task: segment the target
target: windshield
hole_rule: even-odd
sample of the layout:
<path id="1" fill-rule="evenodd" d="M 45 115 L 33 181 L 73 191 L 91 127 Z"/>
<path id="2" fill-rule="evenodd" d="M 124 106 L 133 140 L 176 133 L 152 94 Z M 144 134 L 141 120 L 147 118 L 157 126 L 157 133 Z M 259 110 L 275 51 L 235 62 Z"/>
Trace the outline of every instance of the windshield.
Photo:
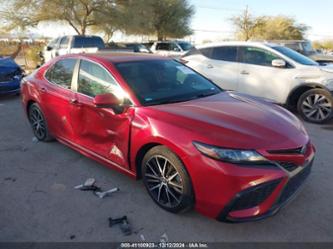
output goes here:
<path id="1" fill-rule="evenodd" d="M 190 43 L 186 42 L 180 42 L 178 43 L 180 47 L 181 47 L 183 51 L 187 51 L 191 49 L 193 47 Z"/>
<path id="2" fill-rule="evenodd" d="M 124 62 L 116 64 L 116 67 L 128 84 L 132 89 L 142 104 L 146 106 L 187 101 L 193 99 L 199 98 L 216 94 L 222 90 L 202 76 L 180 63 L 172 60 L 146 60 L 144 61 Z"/>
<path id="3" fill-rule="evenodd" d="M 319 65 L 318 63 L 307 57 L 289 48 L 282 46 L 276 46 L 271 48 L 279 52 L 293 60 L 298 63 L 304 65 L 309 65 L 314 66 Z"/>

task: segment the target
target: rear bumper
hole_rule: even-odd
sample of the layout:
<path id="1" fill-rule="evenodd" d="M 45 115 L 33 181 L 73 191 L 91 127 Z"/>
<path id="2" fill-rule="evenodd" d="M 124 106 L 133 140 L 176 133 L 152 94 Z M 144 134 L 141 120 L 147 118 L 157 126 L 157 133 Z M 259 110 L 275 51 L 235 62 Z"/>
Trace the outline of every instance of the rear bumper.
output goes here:
<path id="1" fill-rule="evenodd" d="M 266 212 L 262 214 L 255 216 L 245 217 L 239 218 L 230 216 L 236 204 L 243 198 L 251 191 L 255 191 L 255 190 L 267 188 L 267 187 L 263 185 L 269 185 L 269 184 L 273 186 L 277 181 L 279 185 L 279 183 L 284 180 L 280 179 L 265 183 L 255 187 L 247 189 L 237 194 L 235 198 L 226 206 L 218 216 L 217 220 L 221 221 L 234 223 L 254 221 L 260 220 L 274 215 L 283 207 L 297 195 L 306 180 L 311 172 L 313 162 L 313 158 L 310 163 L 303 168 L 299 173 L 288 179 L 275 202 L 270 209 Z"/>

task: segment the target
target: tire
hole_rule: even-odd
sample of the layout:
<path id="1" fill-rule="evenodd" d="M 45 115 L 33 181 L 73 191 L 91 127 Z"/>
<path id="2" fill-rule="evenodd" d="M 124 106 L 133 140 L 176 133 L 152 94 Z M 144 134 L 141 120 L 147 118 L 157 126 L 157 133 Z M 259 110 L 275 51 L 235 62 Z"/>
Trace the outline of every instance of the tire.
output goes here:
<path id="1" fill-rule="evenodd" d="M 36 138 L 40 141 L 46 142 L 54 140 L 50 133 L 49 132 L 46 120 L 41 110 L 41 109 L 37 103 L 33 103 L 29 108 L 28 113 L 28 118 L 34 134 Z"/>
<path id="2" fill-rule="evenodd" d="M 143 181 L 146 188 L 149 194 L 154 201 L 156 203 L 162 208 L 170 212 L 175 213 L 184 212 L 190 210 L 194 204 L 194 195 L 191 180 L 183 164 L 176 154 L 172 153 L 166 146 L 156 146 L 149 150 L 143 158 L 141 166 Z"/>
<path id="3" fill-rule="evenodd" d="M 328 121 L 332 118 L 333 114 L 333 98 L 331 94 L 327 91 L 323 89 L 313 89 L 307 91 L 301 95 L 298 101 L 297 108 L 298 112 L 302 117 L 305 120 L 312 123 L 324 123 Z"/>

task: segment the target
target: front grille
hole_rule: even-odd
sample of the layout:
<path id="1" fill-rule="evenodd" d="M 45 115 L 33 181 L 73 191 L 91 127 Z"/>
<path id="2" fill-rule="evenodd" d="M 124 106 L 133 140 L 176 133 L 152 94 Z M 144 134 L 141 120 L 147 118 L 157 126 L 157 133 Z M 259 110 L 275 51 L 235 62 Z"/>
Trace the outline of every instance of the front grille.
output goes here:
<path id="1" fill-rule="evenodd" d="M 281 179 L 278 179 L 273 181 L 267 182 L 245 190 L 238 194 L 238 197 L 234 200 L 231 211 L 241 210 L 246 209 L 248 209 L 259 205 L 267 199 L 277 186 L 280 183 Z"/>
<path id="2" fill-rule="evenodd" d="M 278 162 L 278 164 L 288 171 L 291 172 L 297 168 L 298 168 L 298 165 L 295 164 L 291 162 Z"/>
<path id="3" fill-rule="evenodd" d="M 303 183 L 309 175 L 311 171 L 311 165 L 310 165 L 305 168 L 299 173 L 290 179 L 286 185 L 278 201 L 278 204 L 281 204 L 288 200 L 297 190 Z"/>
<path id="4" fill-rule="evenodd" d="M 303 154 L 304 149 L 303 147 L 299 147 L 297 148 L 288 149 L 278 150 L 269 150 L 267 151 L 271 154 Z"/>
<path id="5" fill-rule="evenodd" d="M 0 82 L 6 82 L 14 80 L 13 79 L 13 75 L 11 74 L 7 74 L 3 75 L 0 75 Z"/>

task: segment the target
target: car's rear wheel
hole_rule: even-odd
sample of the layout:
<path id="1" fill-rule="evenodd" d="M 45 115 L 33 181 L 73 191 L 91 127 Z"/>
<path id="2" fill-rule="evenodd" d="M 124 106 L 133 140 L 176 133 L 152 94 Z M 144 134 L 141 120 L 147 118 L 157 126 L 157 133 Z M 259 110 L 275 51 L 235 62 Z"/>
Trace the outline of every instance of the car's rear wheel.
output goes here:
<path id="1" fill-rule="evenodd" d="M 34 134 L 36 138 L 40 141 L 49 141 L 53 140 L 53 138 L 50 134 L 47 125 L 46 120 L 40 108 L 37 103 L 35 103 L 30 106 L 28 113 L 28 118 Z"/>
<path id="2" fill-rule="evenodd" d="M 325 90 L 321 89 L 311 89 L 313 90 L 306 91 L 299 99 L 297 107 L 300 115 L 307 121 L 314 123 L 324 123 L 331 119 L 333 114 L 333 98 L 331 94 Z"/>
<path id="3" fill-rule="evenodd" d="M 193 207 L 194 201 L 194 195 L 190 178 L 183 164 L 177 155 L 164 146 L 156 146 L 147 152 L 142 161 L 142 173 L 144 184 L 149 194 L 158 205 L 167 211 L 175 213 L 187 211 Z"/>

